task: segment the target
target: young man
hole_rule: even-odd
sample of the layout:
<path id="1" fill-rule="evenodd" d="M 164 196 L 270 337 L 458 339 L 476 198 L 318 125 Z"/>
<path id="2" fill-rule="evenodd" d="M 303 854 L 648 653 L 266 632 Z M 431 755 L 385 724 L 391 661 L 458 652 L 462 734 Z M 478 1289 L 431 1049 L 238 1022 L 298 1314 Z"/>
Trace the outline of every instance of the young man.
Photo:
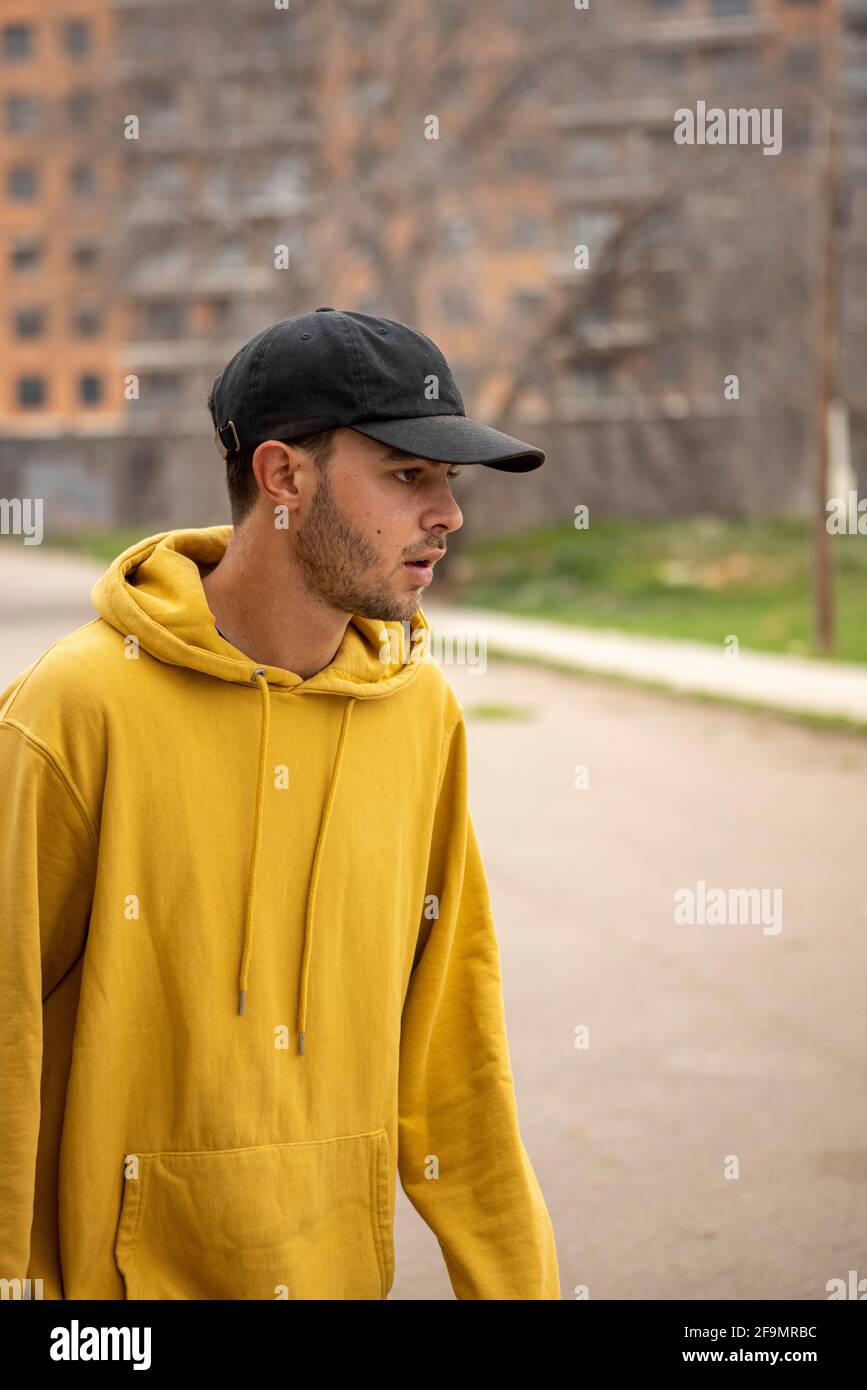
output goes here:
<path id="1" fill-rule="evenodd" d="M 425 335 L 386 319 L 323 308 L 276 324 L 244 346 L 216 380 L 209 404 L 228 474 L 234 526 L 172 531 L 136 544 L 115 561 L 92 592 L 99 618 L 58 641 L 0 697 L 0 774 L 5 800 L 0 852 L 0 1134 L 0 1279 L 41 1281 L 44 1298 L 384 1300 L 392 1284 L 395 1177 L 436 1236 L 458 1299 L 559 1299 L 553 1227 L 519 1130 L 505 1026 L 497 942 L 484 870 L 467 801 L 467 745 L 462 709 L 438 666 L 419 656 L 430 631 L 418 600 L 462 515 L 448 485 L 455 462 L 524 472 L 544 462 L 543 452 L 468 419 L 445 358 Z"/>

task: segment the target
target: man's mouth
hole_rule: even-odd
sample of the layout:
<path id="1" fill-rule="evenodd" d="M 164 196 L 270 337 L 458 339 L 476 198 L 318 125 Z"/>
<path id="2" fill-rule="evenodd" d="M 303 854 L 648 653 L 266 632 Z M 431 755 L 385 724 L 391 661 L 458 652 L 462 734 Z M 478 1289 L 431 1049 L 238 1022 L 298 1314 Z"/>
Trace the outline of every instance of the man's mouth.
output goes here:
<path id="1" fill-rule="evenodd" d="M 405 567 L 418 577 L 419 582 L 425 584 L 430 583 L 433 577 L 433 568 L 427 561 L 411 561 L 405 563 Z"/>
<path id="2" fill-rule="evenodd" d="M 442 557 L 445 553 L 445 547 L 433 549 L 425 553 L 420 557 L 414 560 L 404 562 L 405 566 L 410 569 L 422 584 L 429 584 L 433 577 L 433 567 Z"/>

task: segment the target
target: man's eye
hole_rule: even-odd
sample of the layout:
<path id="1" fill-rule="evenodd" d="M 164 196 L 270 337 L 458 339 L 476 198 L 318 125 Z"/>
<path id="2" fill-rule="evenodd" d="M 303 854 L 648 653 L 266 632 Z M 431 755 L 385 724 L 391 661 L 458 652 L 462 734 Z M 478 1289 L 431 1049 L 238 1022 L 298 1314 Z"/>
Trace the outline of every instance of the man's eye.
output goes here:
<path id="1" fill-rule="evenodd" d="M 400 474 L 411 475 L 414 480 L 421 474 L 422 470 L 417 468 L 396 470 L 393 476 L 398 479 Z M 450 469 L 447 475 L 450 478 L 456 478 L 461 476 L 461 468 Z"/>

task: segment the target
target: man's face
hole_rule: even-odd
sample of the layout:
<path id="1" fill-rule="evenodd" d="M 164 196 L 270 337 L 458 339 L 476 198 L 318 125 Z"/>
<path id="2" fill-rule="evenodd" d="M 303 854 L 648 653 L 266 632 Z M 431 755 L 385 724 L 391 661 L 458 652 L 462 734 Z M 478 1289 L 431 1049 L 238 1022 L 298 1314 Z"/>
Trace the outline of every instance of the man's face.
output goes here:
<path id="1" fill-rule="evenodd" d="M 445 534 L 462 526 L 463 516 L 451 492 L 449 478 L 460 475 L 457 466 L 416 458 L 393 458 L 389 447 L 346 427 L 335 432 L 333 452 L 311 501 L 294 530 L 295 551 L 309 592 L 340 611 L 376 619 L 406 621 L 417 610 L 423 592 L 432 577 L 432 569 L 406 563 L 424 556 L 436 563 L 445 550 Z"/>

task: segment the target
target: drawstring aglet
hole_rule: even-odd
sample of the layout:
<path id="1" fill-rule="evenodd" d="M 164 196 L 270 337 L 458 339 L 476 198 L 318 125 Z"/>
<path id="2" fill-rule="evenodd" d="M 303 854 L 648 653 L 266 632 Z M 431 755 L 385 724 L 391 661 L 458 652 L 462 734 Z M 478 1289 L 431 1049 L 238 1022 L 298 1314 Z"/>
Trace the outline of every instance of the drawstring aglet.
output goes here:
<path id="1" fill-rule="evenodd" d="M 299 1034 L 299 1053 L 304 1055 L 304 1033 L 302 1030 Z"/>
<path id="2" fill-rule="evenodd" d="M 244 1014 L 245 1010 L 246 992 L 245 990 L 240 991 L 239 1004 L 239 1014 Z"/>

